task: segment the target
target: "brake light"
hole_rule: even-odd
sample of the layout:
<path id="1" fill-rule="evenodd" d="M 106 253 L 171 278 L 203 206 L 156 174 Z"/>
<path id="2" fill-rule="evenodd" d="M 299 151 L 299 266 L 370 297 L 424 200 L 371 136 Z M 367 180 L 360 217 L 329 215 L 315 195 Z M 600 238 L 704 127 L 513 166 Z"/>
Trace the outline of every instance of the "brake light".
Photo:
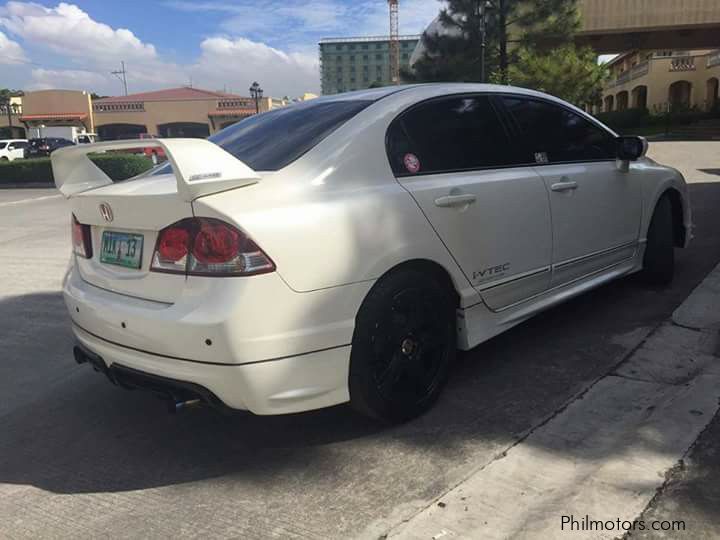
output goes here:
<path id="1" fill-rule="evenodd" d="M 151 263 L 151 271 L 180 274 L 214 276 L 247 276 L 276 271 L 274 263 L 244 232 L 220 220 L 208 218 L 189 218 L 176 223 L 160 231 Z"/>
<path id="2" fill-rule="evenodd" d="M 84 258 L 91 259 L 93 255 L 92 246 L 91 230 L 89 225 L 80 224 L 74 214 L 72 214 L 71 218 L 72 240 L 74 253 Z"/>

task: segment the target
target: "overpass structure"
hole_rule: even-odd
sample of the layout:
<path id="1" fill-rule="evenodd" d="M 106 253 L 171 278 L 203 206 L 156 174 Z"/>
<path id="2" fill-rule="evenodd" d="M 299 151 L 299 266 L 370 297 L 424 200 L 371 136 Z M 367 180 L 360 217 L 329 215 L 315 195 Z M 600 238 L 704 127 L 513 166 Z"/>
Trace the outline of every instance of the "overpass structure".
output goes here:
<path id="1" fill-rule="evenodd" d="M 720 47 L 720 0 L 579 0 L 582 19 L 582 29 L 576 38 L 579 43 L 589 45 L 600 54 L 619 53 L 635 49 L 649 50 L 654 49 L 686 50 L 697 49 L 711 49 Z"/>

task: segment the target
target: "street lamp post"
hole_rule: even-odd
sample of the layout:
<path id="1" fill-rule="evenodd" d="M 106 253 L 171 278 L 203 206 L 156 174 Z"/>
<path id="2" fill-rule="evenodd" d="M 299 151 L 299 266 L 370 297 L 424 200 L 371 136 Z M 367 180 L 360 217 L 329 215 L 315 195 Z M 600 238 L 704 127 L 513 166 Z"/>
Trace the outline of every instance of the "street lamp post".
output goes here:
<path id="1" fill-rule="evenodd" d="M 478 3 L 479 16 L 480 20 L 481 42 L 480 76 L 480 83 L 486 83 L 486 53 L 487 43 L 486 39 L 487 19 L 487 13 L 488 9 L 493 8 L 492 3 L 488 0 L 479 0 Z"/>
<path id="2" fill-rule="evenodd" d="M 254 81 L 249 90 L 252 98 L 254 99 L 256 107 L 256 114 L 259 114 L 260 110 L 259 109 L 259 103 L 263 96 L 264 91 L 256 81 Z"/>

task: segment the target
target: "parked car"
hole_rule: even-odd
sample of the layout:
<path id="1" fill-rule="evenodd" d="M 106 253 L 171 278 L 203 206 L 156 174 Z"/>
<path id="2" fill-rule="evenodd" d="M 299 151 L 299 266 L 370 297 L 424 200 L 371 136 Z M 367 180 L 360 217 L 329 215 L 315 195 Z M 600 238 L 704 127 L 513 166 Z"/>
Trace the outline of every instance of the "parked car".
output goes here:
<path id="1" fill-rule="evenodd" d="M 143 154 L 152 160 L 153 164 L 157 164 L 163 162 L 167 160 L 165 153 L 161 147 L 146 147 L 142 149 Z M 153 139 L 157 138 L 157 136 L 144 133 L 140 135 L 140 140 Z"/>
<path id="2" fill-rule="evenodd" d="M 16 159 L 23 159 L 25 156 L 25 150 L 28 144 L 27 139 L 7 139 L 3 140 L 0 140 L 0 161 L 12 161 Z"/>
<path id="3" fill-rule="evenodd" d="M 639 272 L 653 285 L 669 284 L 674 274 L 674 247 L 685 247 L 693 236 L 687 186 L 681 174 L 646 157 L 647 142 L 639 137 L 621 137 L 578 108 L 543 93 L 500 86 L 468 84 L 433 84 L 369 90 L 325 97 L 245 119 L 208 139 L 169 139 L 156 141 L 173 163 L 118 185 L 85 163 L 89 152 L 132 147 L 131 141 L 62 149 L 51 156 L 57 184 L 71 206 L 74 256 L 64 284 L 64 297 L 72 320 L 78 363 L 89 362 L 121 387 L 149 389 L 166 396 L 175 408 L 201 401 L 220 408 L 248 410 L 261 415 L 292 413 L 349 402 L 359 411 L 387 421 L 403 421 L 425 412 L 441 394 L 458 348 L 466 351 L 552 306 L 617 278 Z"/>
<path id="4" fill-rule="evenodd" d="M 27 158 L 42 157 L 46 157 L 50 155 L 59 148 L 76 145 L 73 142 L 66 139 L 50 137 L 44 138 L 35 138 L 30 140 L 26 149 L 25 155 Z"/>

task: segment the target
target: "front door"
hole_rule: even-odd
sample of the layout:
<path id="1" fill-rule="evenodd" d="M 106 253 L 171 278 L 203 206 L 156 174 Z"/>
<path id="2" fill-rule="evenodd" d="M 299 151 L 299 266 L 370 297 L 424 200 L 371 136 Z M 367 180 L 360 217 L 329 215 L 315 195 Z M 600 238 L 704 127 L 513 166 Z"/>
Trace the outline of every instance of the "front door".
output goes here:
<path id="1" fill-rule="evenodd" d="M 402 114 L 391 126 L 388 138 L 389 156 L 398 181 L 408 190 L 464 273 L 491 309 L 501 309 L 545 291 L 549 287 L 552 244 L 550 211 L 547 193 L 542 177 L 530 166 L 517 164 L 516 150 L 487 95 L 458 95 L 435 99 L 419 104 Z"/>
<path id="2" fill-rule="evenodd" d="M 519 97 L 504 97 L 503 101 L 525 142 L 526 152 L 537 162 L 536 169 L 543 178 L 550 197 L 553 222 L 553 285 L 562 284 L 610 267 L 634 256 L 637 251 L 642 207 L 642 184 L 632 171 L 623 171 L 617 166 L 615 137 L 605 129 L 574 111 L 554 103 Z"/>

